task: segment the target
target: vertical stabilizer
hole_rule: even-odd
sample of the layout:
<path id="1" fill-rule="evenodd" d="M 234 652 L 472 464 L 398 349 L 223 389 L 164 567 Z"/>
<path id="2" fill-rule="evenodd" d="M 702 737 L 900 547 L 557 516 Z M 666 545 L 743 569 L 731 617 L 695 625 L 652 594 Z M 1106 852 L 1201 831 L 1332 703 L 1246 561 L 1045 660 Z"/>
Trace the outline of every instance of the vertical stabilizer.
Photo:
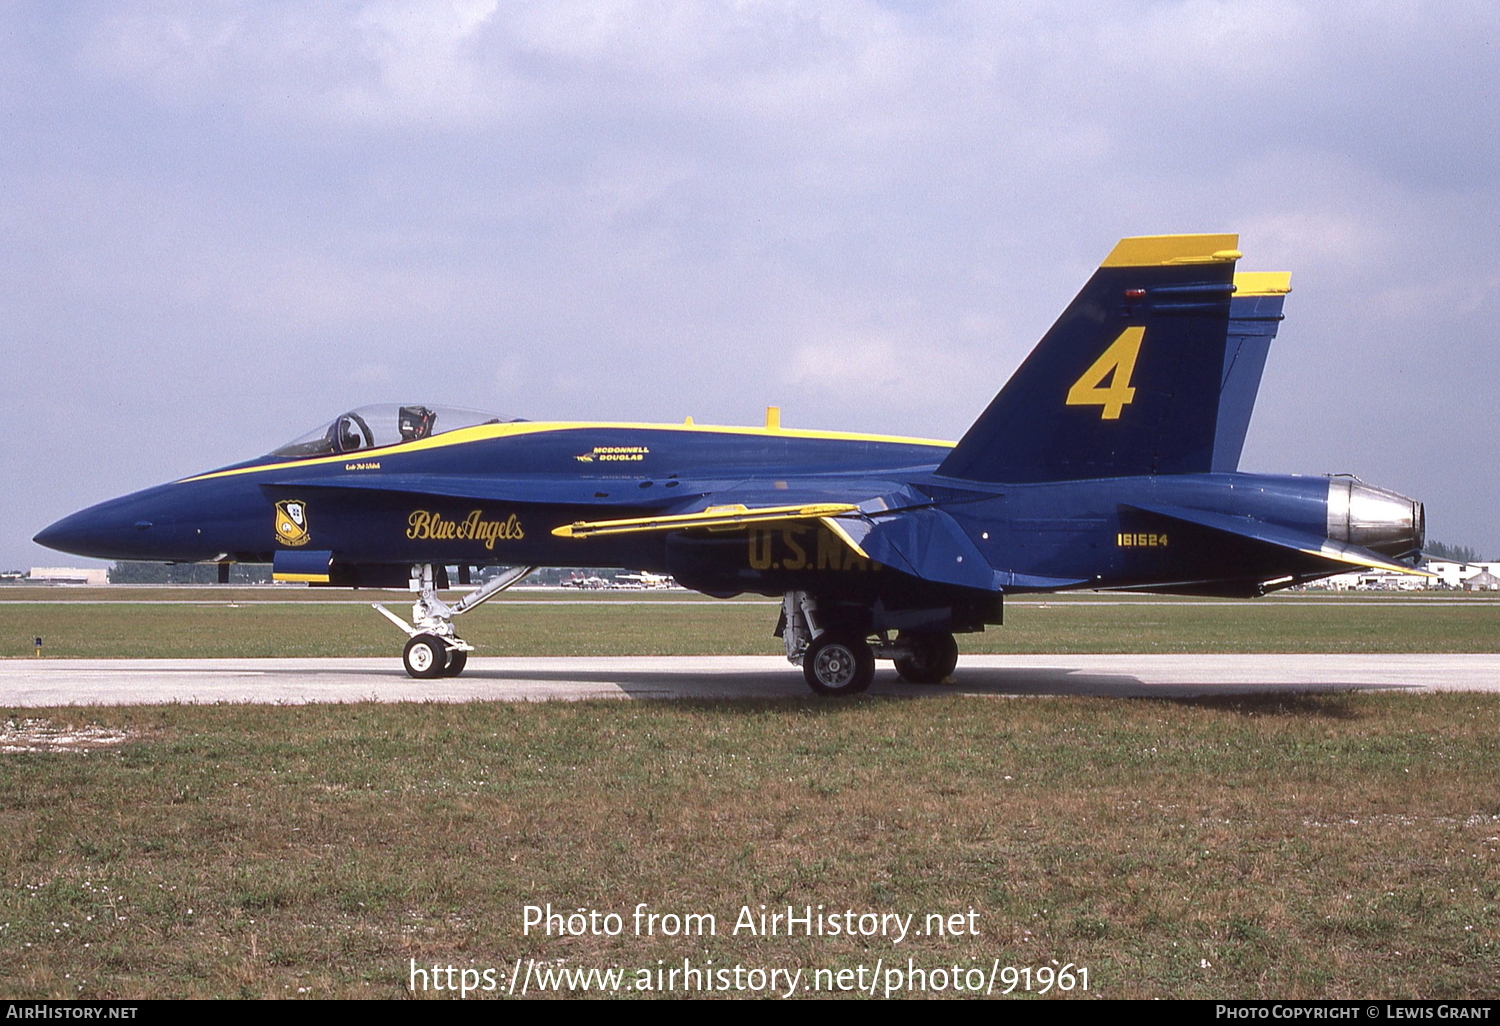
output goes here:
<path id="1" fill-rule="evenodd" d="M 1237 387 L 1247 380 L 1227 357 L 1238 238 L 1230 234 L 1139 237 L 1121 241 L 939 468 L 942 475 L 988 482 L 1026 482 L 1209 471 L 1215 466 L 1226 366 Z M 1248 393 L 1252 402 L 1258 368 Z"/>
<path id="2" fill-rule="evenodd" d="M 1217 428 L 1211 470 L 1231 472 L 1237 470 L 1268 353 L 1283 317 L 1282 309 L 1286 294 L 1290 292 L 1290 274 L 1283 272 L 1240 272 L 1235 275 L 1235 293 L 1231 300 Z"/>

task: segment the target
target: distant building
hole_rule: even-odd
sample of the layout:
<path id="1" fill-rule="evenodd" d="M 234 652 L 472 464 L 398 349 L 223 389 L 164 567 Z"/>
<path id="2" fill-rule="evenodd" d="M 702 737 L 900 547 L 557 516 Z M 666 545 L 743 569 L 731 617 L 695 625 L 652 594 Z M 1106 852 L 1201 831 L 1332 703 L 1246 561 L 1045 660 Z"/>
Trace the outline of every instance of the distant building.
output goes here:
<path id="1" fill-rule="evenodd" d="M 1397 590 L 1401 591 L 1420 590 L 1433 584 L 1431 579 L 1417 575 L 1368 568 L 1334 575 L 1312 582 L 1312 587 L 1336 590 L 1377 590 L 1382 591 Z"/>
<path id="2" fill-rule="evenodd" d="M 1485 590 L 1483 591 L 1500 590 L 1500 576 L 1487 569 L 1465 579 L 1462 586 L 1464 590 L 1473 591 Z"/>
<path id="3" fill-rule="evenodd" d="M 1313 586 L 1342 590 L 1410 590 L 1427 589 L 1450 590 L 1500 590 L 1495 583 L 1500 577 L 1500 562 L 1484 562 L 1462 563 L 1445 560 L 1428 560 L 1421 567 L 1433 577 L 1374 570 L 1360 570 L 1332 576 L 1318 582 Z"/>
<path id="4" fill-rule="evenodd" d="M 35 583 L 101 586 L 108 584 L 108 568 L 100 568 L 33 567 L 29 573 L 28 580 Z"/>
<path id="5" fill-rule="evenodd" d="M 1453 589 L 1467 589 L 1469 580 L 1482 574 L 1492 577 L 1500 576 L 1500 562 L 1484 562 L 1464 563 L 1440 560 L 1428 560 L 1423 568 L 1438 578 L 1427 583 L 1429 587 Z"/>

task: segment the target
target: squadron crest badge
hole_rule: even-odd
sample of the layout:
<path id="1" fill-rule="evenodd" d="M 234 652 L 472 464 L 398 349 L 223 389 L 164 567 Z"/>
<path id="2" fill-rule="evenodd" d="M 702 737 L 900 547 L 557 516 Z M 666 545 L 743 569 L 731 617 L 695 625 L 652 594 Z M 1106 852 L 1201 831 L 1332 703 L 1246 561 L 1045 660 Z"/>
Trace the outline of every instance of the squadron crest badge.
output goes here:
<path id="1" fill-rule="evenodd" d="M 286 500 L 275 503 L 275 528 L 278 541 L 288 546 L 295 547 L 305 545 L 309 539 L 305 503 L 300 500 Z"/>

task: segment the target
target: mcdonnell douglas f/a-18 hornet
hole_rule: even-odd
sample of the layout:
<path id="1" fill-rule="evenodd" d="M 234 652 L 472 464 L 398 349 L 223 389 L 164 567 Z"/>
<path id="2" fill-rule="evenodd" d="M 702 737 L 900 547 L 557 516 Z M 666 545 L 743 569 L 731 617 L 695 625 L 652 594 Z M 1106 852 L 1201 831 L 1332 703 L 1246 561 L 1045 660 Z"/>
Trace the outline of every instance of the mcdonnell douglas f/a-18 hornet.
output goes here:
<path id="1" fill-rule="evenodd" d="M 473 648 L 455 632 L 454 620 L 539 567 L 615 566 L 673 577 L 684 586 L 721 598 L 747 593 L 782 597 L 777 634 L 815 692 L 841 696 L 866 690 L 882 657 L 908 682 L 939 683 L 956 668 L 956 635 L 1001 623 L 1004 595 L 1084 589 L 1248 598 L 1358 567 L 1404 570 L 1421 556 L 1425 522 L 1421 503 L 1345 476 L 1311 477 L 1242 474 L 1236 471 L 1269 348 L 1281 319 L 1288 273 L 1236 273 L 1237 235 L 1178 235 L 1123 239 L 959 442 L 788 428 L 770 407 L 763 427 L 528 421 L 418 404 L 354 409 L 268 455 L 98 504 L 44 529 L 35 541 L 66 552 L 109 559 L 219 562 L 223 581 L 231 562 L 272 563 L 275 579 L 335 587 L 408 588 L 417 595 L 410 622 L 376 604 L 406 635 L 404 667 L 415 678 L 457 675 Z M 506 568 L 450 605 L 437 592 L 496 566 Z"/>

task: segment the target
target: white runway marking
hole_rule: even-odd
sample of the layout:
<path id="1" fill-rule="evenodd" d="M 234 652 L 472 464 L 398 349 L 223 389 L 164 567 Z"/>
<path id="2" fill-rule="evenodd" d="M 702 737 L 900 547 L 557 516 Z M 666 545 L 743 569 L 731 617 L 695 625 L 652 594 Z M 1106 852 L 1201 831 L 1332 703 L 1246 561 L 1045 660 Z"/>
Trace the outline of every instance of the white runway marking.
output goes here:
<path id="1" fill-rule="evenodd" d="M 812 698 L 799 670 L 778 656 L 724 656 L 720 657 L 474 657 L 462 678 L 419 681 L 406 677 L 397 658 L 75 660 L 20 658 L 0 661 L 0 710 L 73 705 L 126 705 L 172 703 L 256 703 L 575 700 L 591 698 Z M 981 696 L 1034 695 L 1090 695 L 1120 697 L 1175 697 L 1369 689 L 1413 691 L 1500 691 L 1500 654 L 1327 655 L 1323 654 L 1127 655 L 981 655 L 964 657 L 951 684 L 928 687 L 905 685 L 882 663 L 872 693 L 918 697 L 957 693 Z"/>

